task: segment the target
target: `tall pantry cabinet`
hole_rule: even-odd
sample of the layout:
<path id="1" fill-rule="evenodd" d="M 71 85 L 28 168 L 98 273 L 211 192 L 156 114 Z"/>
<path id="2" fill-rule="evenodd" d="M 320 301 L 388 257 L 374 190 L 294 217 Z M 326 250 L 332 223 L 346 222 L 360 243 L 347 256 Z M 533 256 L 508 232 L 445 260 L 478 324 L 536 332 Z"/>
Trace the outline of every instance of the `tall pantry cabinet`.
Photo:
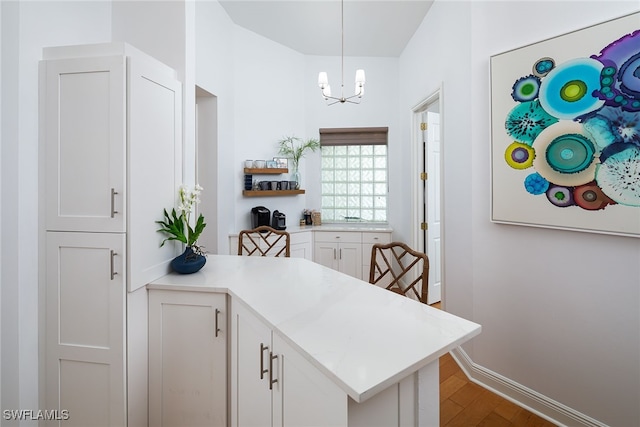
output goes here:
<path id="1" fill-rule="evenodd" d="M 46 408 L 68 410 L 69 419 L 61 422 L 66 426 L 122 426 L 147 425 L 147 298 L 145 285 L 168 272 L 170 260 L 178 254 L 175 245 L 160 246 L 162 235 L 156 231 L 163 209 L 175 206 L 177 190 L 182 178 L 182 90 L 174 70 L 123 42 L 94 45 L 45 48 L 40 66 L 40 108 L 45 171 L 43 192 L 46 248 L 46 270 L 44 284 L 46 307 L 44 400 Z"/>

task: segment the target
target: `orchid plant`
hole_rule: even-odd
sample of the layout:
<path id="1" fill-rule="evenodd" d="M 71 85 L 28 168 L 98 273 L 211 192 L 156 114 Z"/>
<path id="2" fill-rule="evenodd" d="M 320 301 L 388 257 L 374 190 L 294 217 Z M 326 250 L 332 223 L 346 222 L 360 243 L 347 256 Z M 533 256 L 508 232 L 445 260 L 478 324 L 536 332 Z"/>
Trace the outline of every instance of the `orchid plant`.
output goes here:
<path id="1" fill-rule="evenodd" d="M 179 189 L 179 198 L 180 202 L 177 209 L 173 208 L 170 214 L 164 208 L 164 220 L 155 222 L 162 226 L 158 231 L 171 235 L 162 241 L 160 246 L 163 246 L 167 241 L 174 240 L 180 241 L 192 249 L 194 253 L 201 255 L 205 254 L 201 247 L 197 245 L 197 241 L 206 226 L 203 215 L 199 215 L 193 228 L 191 226 L 190 217 L 196 206 L 200 201 L 199 196 L 203 188 L 196 184 L 191 190 L 183 184 Z"/>

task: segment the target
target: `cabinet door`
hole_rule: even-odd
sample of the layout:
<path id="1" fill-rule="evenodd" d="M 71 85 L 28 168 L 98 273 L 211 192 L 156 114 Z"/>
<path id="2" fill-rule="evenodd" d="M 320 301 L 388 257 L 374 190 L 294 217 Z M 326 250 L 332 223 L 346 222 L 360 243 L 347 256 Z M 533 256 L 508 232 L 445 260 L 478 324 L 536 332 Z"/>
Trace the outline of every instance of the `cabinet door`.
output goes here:
<path id="1" fill-rule="evenodd" d="M 292 244 L 290 248 L 290 256 L 297 258 L 304 258 L 312 261 L 312 247 L 311 243 L 305 243 Z"/>
<path id="2" fill-rule="evenodd" d="M 361 279 L 362 277 L 362 245 L 359 243 L 340 243 L 338 247 L 339 271 L 354 277 Z"/>
<path id="3" fill-rule="evenodd" d="M 227 399 L 226 362 L 227 347 L 226 342 L 228 334 L 226 326 L 226 294 L 149 290 L 149 425 L 186 427 L 193 426 L 226 426 Z"/>
<path id="4" fill-rule="evenodd" d="M 338 243 L 320 242 L 316 242 L 314 246 L 314 254 L 313 252 L 314 262 L 315 262 L 338 271 Z"/>
<path id="5" fill-rule="evenodd" d="M 127 113 L 128 135 L 128 162 L 129 166 L 128 183 L 129 198 L 128 225 L 129 285 L 130 292 L 141 287 L 167 273 L 169 262 L 178 254 L 177 245 L 169 244 L 159 247 L 164 235 L 157 232 L 158 226 L 154 221 L 163 219 L 163 209 L 170 209 L 175 206 L 178 188 L 182 179 L 182 103 L 181 84 L 174 76 L 172 70 L 156 61 L 141 54 L 128 57 L 128 106 Z"/>
<path id="6" fill-rule="evenodd" d="M 231 425 L 238 427 L 263 427 L 272 425 L 272 397 L 269 374 L 271 344 L 271 329 L 244 306 L 236 302 L 232 304 L 232 332 L 231 367 L 232 377 L 231 381 L 232 409 L 232 415 Z"/>
<path id="7" fill-rule="evenodd" d="M 46 158 L 46 229 L 52 231 L 125 232 L 126 225 L 125 146 L 125 61 L 123 56 L 42 61 L 42 78 L 46 87 L 42 107 L 44 122 L 44 139 Z"/>
<path id="8" fill-rule="evenodd" d="M 291 233 L 291 257 L 304 258 L 309 260 L 313 260 L 313 248 L 312 239 L 313 241 L 312 231 L 303 231 L 305 232 Z"/>
<path id="9" fill-rule="evenodd" d="M 45 407 L 51 409 L 67 409 L 71 417 L 64 422 L 64 426 L 126 426 L 125 361 L 124 341 L 125 337 L 125 234 L 47 232 L 46 344 Z"/>
<path id="10" fill-rule="evenodd" d="M 276 383 L 273 388 L 274 396 L 273 425 L 280 427 L 291 426 L 324 427 L 331 426 L 335 427 L 347 425 L 348 395 L 335 384 L 292 347 L 276 334 L 273 334 L 273 347 L 278 357 L 278 381 L 283 381 L 282 384 Z"/>

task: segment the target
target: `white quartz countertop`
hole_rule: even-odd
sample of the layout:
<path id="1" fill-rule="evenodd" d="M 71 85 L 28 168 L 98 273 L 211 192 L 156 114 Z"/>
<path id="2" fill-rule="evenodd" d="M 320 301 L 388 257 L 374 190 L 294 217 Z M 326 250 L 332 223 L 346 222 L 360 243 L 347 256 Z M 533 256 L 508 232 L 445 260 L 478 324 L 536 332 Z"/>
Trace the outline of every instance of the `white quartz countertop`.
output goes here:
<path id="1" fill-rule="evenodd" d="M 426 305 L 304 259 L 298 258 L 245 257 L 230 255 L 209 255 L 205 267 L 197 273 L 186 275 L 171 273 L 149 284 L 148 289 L 182 290 L 206 292 L 224 292 L 242 301 L 313 364 L 332 380 L 357 402 L 361 402 L 399 381 L 480 333 L 480 325 Z"/>

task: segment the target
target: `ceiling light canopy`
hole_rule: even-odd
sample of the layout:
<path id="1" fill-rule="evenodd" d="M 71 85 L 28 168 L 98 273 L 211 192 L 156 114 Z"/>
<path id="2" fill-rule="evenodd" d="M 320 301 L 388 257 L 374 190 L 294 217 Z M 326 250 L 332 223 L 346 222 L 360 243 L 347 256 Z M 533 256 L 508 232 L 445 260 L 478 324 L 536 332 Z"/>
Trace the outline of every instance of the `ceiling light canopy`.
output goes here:
<path id="1" fill-rule="evenodd" d="M 341 70 L 342 74 L 341 79 L 341 93 L 339 97 L 332 96 L 331 92 L 331 88 L 328 81 L 328 76 L 326 72 L 320 72 L 318 78 L 318 86 L 320 87 L 323 98 L 331 105 L 338 103 L 350 103 L 359 104 L 364 93 L 365 73 L 363 69 L 357 69 L 355 77 L 355 90 L 354 95 L 347 97 L 344 96 L 344 0 L 341 0 Z"/>

